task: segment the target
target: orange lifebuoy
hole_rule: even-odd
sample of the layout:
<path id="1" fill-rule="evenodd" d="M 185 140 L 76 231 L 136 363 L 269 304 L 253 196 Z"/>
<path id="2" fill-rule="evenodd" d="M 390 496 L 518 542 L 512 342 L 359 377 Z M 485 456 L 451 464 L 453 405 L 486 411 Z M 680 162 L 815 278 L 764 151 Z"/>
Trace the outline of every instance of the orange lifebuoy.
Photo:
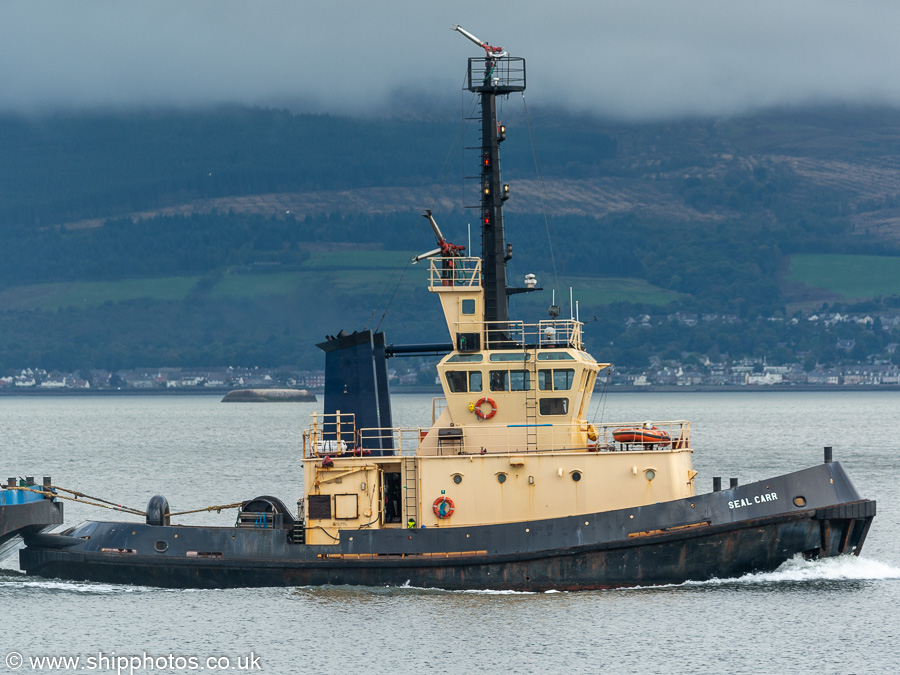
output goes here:
<path id="1" fill-rule="evenodd" d="M 445 496 L 441 496 L 434 501 L 433 506 L 433 510 L 436 516 L 441 519 L 449 518 L 455 510 L 454 502 L 449 498 Z"/>
<path id="2" fill-rule="evenodd" d="M 492 418 L 497 412 L 497 406 L 494 400 L 488 397 L 483 397 L 476 402 L 474 409 L 475 414 L 479 419 L 484 420 Z M 482 410 L 482 404 L 488 403 L 491 407 L 490 411 L 486 413 Z"/>

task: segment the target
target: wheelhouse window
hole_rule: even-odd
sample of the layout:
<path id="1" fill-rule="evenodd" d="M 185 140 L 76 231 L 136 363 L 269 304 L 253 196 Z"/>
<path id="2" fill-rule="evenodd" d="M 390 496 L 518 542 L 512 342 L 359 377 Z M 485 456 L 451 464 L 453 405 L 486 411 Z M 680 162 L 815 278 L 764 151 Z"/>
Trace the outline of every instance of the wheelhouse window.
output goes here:
<path id="1" fill-rule="evenodd" d="M 539 401 L 539 410 L 541 415 L 564 415 L 568 414 L 568 398 L 541 398 Z"/>
<path id="2" fill-rule="evenodd" d="M 490 391 L 509 391 L 509 371 L 490 371 Z"/>
<path id="3" fill-rule="evenodd" d="M 572 388 L 574 381 L 574 369 L 554 369 L 553 374 L 553 389 L 559 391 L 566 391 Z"/>
<path id="4" fill-rule="evenodd" d="M 541 352 L 537 352 L 537 360 L 540 361 L 567 360 L 575 360 L 573 356 L 566 352 L 551 352 L 547 351 Z"/>
<path id="5" fill-rule="evenodd" d="M 446 377 L 449 391 L 454 393 L 467 392 L 467 383 L 468 375 L 467 371 L 446 371 Z"/>
<path id="6" fill-rule="evenodd" d="M 478 392 L 482 392 L 482 373 L 479 371 L 446 371 L 446 377 L 449 391 L 453 393 Z"/>
<path id="7" fill-rule="evenodd" d="M 482 373 L 479 371 L 469 371 L 469 392 L 482 392 Z"/>
<path id="8" fill-rule="evenodd" d="M 530 372 L 523 370 L 521 371 L 510 371 L 510 391 L 525 391 L 530 389 Z"/>
<path id="9" fill-rule="evenodd" d="M 570 391 L 574 383 L 574 369 L 541 369 L 538 373 L 538 381 L 539 389 L 543 391 L 550 391 L 554 390 L 561 391 Z"/>
<path id="10" fill-rule="evenodd" d="M 461 354 L 457 353 L 452 355 L 447 359 L 447 363 L 464 362 L 483 362 L 483 354 Z"/>
<path id="11" fill-rule="evenodd" d="M 522 352 L 517 352 L 495 352 L 490 355 L 490 361 L 495 362 L 520 361 L 530 361 L 531 356 Z"/>
<path id="12" fill-rule="evenodd" d="M 531 389 L 530 375 L 529 371 L 523 370 L 518 370 L 514 371 L 490 371 L 490 391 L 525 391 Z"/>

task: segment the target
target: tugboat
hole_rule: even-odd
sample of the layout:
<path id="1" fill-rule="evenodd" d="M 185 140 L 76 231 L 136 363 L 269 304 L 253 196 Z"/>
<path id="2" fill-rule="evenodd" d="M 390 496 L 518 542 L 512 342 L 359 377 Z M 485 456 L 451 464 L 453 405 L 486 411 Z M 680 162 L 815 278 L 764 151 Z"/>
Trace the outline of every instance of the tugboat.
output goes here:
<path id="1" fill-rule="evenodd" d="M 52 526 L 63 523 L 63 504 L 51 496 L 50 477 L 45 477 L 42 485 L 38 485 L 33 477 L 27 477 L 19 480 L 10 476 L 5 487 L 0 487 L 0 560 L 7 558 L 19 544 L 24 536 L 41 532 Z"/>
<path id="2" fill-rule="evenodd" d="M 463 248 L 445 241 L 431 213 L 425 212 L 440 246 L 419 258 L 428 260 L 428 290 L 439 298 L 452 342 L 446 345 L 392 345 L 378 332 L 339 333 L 319 345 L 326 353 L 325 412 L 314 415 L 303 437 L 304 492 L 294 512 L 276 497 L 263 496 L 243 502 L 233 528 L 171 525 L 168 504 L 162 495 L 151 499 L 144 523 L 86 522 L 60 533 L 30 536 L 20 555 L 20 566 L 30 575 L 170 587 L 226 587 L 341 584 L 398 585 L 452 589 L 573 590 L 676 583 L 772 570 L 796 555 L 813 558 L 860 553 L 875 512 L 875 502 L 861 498 L 841 464 L 827 450 L 823 464 L 748 484 L 697 494 L 692 458 L 691 427 L 687 421 L 590 424 L 587 415 L 597 376 L 611 367 L 584 351 L 583 326 L 576 315 L 565 320 L 553 306 L 549 319 L 528 323 L 509 319 L 508 295 L 539 290 L 531 276 L 522 288 L 509 288 L 502 208 L 510 193 L 500 174 L 500 146 L 507 134 L 497 117 L 496 98 L 525 90 L 525 62 L 455 26 L 485 52 L 468 60 L 468 90 L 481 97 L 480 204 L 482 258 L 464 257 Z M 385 358 L 409 352 L 444 352 L 437 369 L 445 396 L 435 400 L 429 428 L 396 428 L 392 425 Z"/>

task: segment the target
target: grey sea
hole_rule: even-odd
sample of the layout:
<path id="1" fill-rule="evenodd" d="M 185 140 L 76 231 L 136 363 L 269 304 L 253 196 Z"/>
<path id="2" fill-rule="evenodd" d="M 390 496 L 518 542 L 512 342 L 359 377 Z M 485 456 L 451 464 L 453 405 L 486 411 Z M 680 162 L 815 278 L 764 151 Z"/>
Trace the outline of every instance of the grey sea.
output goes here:
<path id="1" fill-rule="evenodd" d="M 713 476 L 753 481 L 821 462 L 823 446 L 832 446 L 864 497 L 878 500 L 878 513 L 861 556 L 813 562 L 791 560 L 775 572 L 675 586 L 573 593 L 450 592 L 408 585 L 385 588 L 343 587 L 183 591 L 30 578 L 20 575 L 15 555 L 0 568 L 0 668 L 13 672 L 183 673 L 206 671 L 286 673 L 479 672 L 554 673 L 894 673 L 900 668 L 900 483 L 899 394 L 890 392 L 730 393 L 617 393 L 595 398 L 594 422 L 690 419 L 699 488 L 710 491 Z M 0 476 L 51 475 L 54 483 L 142 510 L 152 495 L 165 494 L 174 511 L 235 502 L 258 495 L 275 495 L 292 505 L 301 494 L 300 433 L 316 404 L 221 404 L 217 396 L 3 397 L 0 401 Z M 393 402 L 396 425 L 425 426 L 430 422 L 431 397 L 395 394 Z M 89 519 L 130 519 L 128 515 L 66 502 L 66 525 Z M 231 524 L 234 511 L 183 516 L 183 524 Z M 70 659 L 52 663 L 44 656 Z"/>

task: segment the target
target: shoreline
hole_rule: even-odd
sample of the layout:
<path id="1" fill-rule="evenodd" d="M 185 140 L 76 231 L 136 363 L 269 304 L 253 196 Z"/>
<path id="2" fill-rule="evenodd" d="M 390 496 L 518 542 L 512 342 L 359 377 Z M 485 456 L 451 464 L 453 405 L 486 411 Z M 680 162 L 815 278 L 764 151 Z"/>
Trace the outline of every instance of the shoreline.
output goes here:
<path id="1" fill-rule="evenodd" d="M 900 385 L 797 385 L 666 385 L 650 386 L 612 385 L 605 389 L 599 388 L 594 390 L 594 395 L 617 393 L 734 393 L 809 392 L 834 392 L 838 393 L 859 392 L 900 392 Z M 204 395 L 221 397 L 237 389 L 223 387 L 192 389 L 182 388 L 161 389 L 157 388 L 139 389 L 44 389 L 34 388 L 0 389 L 0 397 L 84 397 L 97 396 L 101 397 L 118 396 L 185 396 Z M 440 398 L 444 393 L 437 387 L 397 387 L 392 390 L 392 394 L 428 394 Z M 310 389 L 309 393 L 319 397 L 324 397 L 324 390 Z"/>

